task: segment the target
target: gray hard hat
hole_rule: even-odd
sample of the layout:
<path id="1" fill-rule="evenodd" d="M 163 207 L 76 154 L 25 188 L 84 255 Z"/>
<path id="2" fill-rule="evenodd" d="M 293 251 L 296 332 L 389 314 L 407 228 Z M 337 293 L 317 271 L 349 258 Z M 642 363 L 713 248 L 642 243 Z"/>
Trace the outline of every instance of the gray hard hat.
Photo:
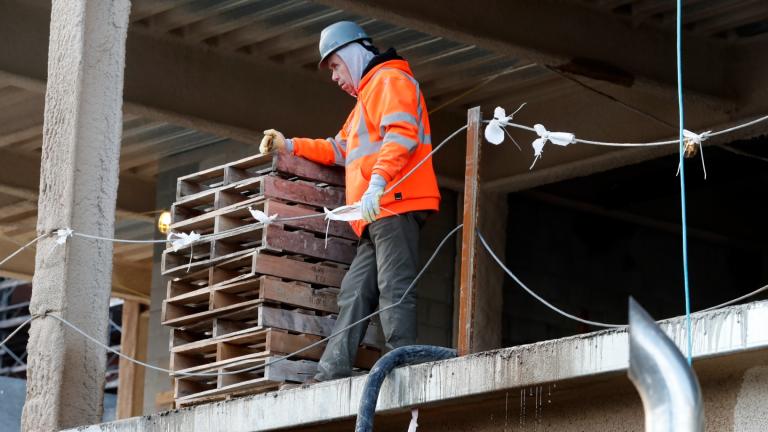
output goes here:
<path id="1" fill-rule="evenodd" d="M 358 24 L 350 21 L 341 21 L 328 26 L 323 29 L 320 36 L 319 46 L 320 60 L 317 67 L 322 67 L 326 59 L 333 53 L 348 43 L 365 40 L 370 42 L 371 38 L 367 34 Z"/>

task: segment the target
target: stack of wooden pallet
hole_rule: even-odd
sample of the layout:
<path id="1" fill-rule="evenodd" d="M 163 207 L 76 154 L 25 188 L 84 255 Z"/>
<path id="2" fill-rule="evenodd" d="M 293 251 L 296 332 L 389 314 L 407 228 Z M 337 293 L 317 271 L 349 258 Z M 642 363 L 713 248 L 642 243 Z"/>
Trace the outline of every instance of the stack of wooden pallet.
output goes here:
<path id="1" fill-rule="evenodd" d="M 284 221 L 279 219 L 323 213 L 323 207 L 334 208 L 344 204 L 344 173 L 342 169 L 321 166 L 297 157 L 280 154 L 254 156 L 178 179 L 177 201 L 172 208 L 172 232 L 194 232 L 204 235 L 202 240 L 176 250 L 169 248 L 163 252 L 162 273 L 169 277 L 166 299 L 163 304 L 163 324 L 172 327 L 170 346 L 176 405 L 183 406 L 275 389 L 286 383 L 300 383 L 313 376 L 324 347 L 320 346 L 291 359 L 242 373 L 236 371 L 263 365 L 280 356 L 310 345 L 331 333 L 337 311 L 336 298 L 341 281 L 355 253 L 356 237 L 345 222 L 327 222 L 322 216 Z M 379 356 L 378 330 L 370 324 L 358 355 L 357 367 L 369 369 Z M 278 215 L 278 221 L 266 225 L 255 220 L 250 209 L 260 210 L 268 215 Z M 205 373 L 211 376 L 195 376 L 188 373 Z"/>

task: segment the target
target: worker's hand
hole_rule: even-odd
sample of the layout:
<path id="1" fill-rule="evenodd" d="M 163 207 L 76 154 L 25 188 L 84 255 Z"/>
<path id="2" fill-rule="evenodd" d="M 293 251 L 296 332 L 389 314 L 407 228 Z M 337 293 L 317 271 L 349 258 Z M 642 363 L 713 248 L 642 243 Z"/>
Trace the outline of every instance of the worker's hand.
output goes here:
<path id="1" fill-rule="evenodd" d="M 267 154 L 271 153 L 275 151 L 279 151 L 283 150 L 286 146 L 286 141 L 284 135 L 280 132 L 273 129 L 269 129 L 264 131 L 264 137 L 260 144 L 259 150 L 261 154 Z"/>
<path id="2" fill-rule="evenodd" d="M 380 212 L 380 199 L 384 192 L 387 182 L 381 175 L 373 174 L 370 181 L 368 188 L 361 198 L 361 211 L 363 220 L 369 223 L 375 221 Z"/>

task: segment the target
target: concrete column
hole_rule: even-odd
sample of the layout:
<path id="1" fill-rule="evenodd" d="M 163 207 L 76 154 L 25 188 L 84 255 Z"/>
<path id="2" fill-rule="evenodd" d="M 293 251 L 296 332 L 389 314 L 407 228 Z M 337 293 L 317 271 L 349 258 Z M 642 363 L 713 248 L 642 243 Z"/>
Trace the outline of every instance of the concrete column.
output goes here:
<path id="1" fill-rule="evenodd" d="M 122 117 L 122 97 L 125 43 L 130 5 L 130 0 L 53 0 L 51 19 L 48 70 L 37 231 L 41 233 L 67 227 L 82 232 L 103 236 L 113 236 Z M 104 352 L 51 317 L 33 320 L 30 331 L 27 394 L 22 420 L 22 431 L 51 431 L 74 426 L 99 422 L 101 418 L 106 357 Z M 33 315 L 47 313 L 61 316 L 94 337 L 106 341 L 113 247 L 112 243 L 73 238 L 58 246 L 52 236 L 38 242 L 30 310 Z"/>

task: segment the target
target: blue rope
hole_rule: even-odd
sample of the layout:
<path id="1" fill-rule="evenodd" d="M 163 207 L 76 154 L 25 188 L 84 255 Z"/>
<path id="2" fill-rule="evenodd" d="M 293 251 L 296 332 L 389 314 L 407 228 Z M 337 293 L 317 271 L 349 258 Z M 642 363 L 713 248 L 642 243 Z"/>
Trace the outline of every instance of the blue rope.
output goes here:
<path id="1" fill-rule="evenodd" d="M 681 31 L 682 1 L 677 0 L 676 29 L 677 82 L 679 117 L 679 151 L 681 214 L 682 236 L 683 272 L 684 280 L 685 302 L 687 333 L 687 361 L 690 366 L 692 363 L 692 331 L 689 284 L 688 265 L 687 236 L 685 181 L 685 172 L 683 160 L 684 150 L 684 135 L 683 137 L 684 121 L 682 79 Z"/>

